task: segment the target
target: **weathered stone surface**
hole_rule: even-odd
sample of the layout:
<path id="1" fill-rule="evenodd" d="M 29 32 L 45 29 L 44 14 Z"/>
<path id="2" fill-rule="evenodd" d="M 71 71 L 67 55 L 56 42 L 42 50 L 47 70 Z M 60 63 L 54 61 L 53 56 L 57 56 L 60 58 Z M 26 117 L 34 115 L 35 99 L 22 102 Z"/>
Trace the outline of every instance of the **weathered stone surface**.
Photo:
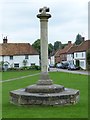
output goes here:
<path id="1" fill-rule="evenodd" d="M 58 93 L 64 91 L 64 86 L 54 84 L 52 85 L 41 85 L 33 84 L 35 85 L 31 85 L 25 88 L 25 92 L 34 93 Z"/>
<path id="2" fill-rule="evenodd" d="M 31 93 L 25 92 L 25 89 L 21 89 L 12 91 L 10 93 L 10 102 L 17 105 L 68 105 L 77 103 L 79 100 L 79 90 L 70 89 L 66 88 L 65 90 L 64 88 L 64 91 L 57 93 Z"/>

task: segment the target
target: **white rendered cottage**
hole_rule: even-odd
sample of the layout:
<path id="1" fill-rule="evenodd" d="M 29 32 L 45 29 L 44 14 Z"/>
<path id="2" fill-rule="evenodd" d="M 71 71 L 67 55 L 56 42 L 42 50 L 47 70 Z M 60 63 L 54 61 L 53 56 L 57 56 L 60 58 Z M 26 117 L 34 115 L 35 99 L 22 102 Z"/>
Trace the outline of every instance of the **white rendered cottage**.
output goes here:
<path id="1" fill-rule="evenodd" d="M 5 67 L 10 68 L 16 67 L 17 68 L 23 67 L 25 62 L 23 61 L 26 61 L 26 66 L 37 65 L 39 66 L 39 55 L 37 51 L 28 43 L 7 43 L 7 38 L 5 38 L 4 37 L 3 42 L 4 43 L 0 44 L 0 62 L 4 61 L 3 62 Z"/>
<path id="2" fill-rule="evenodd" d="M 87 65 L 86 60 L 87 62 L 86 57 L 86 53 L 89 48 L 90 50 L 90 40 L 88 40 L 84 41 L 84 42 L 77 46 L 73 45 L 73 47 L 68 51 L 67 60 L 68 61 L 69 61 L 75 64 L 75 65 L 79 65 L 82 69 L 86 69 L 86 63 Z"/>
<path id="3" fill-rule="evenodd" d="M 74 60 L 75 62 L 74 58 L 74 54 L 78 46 L 77 45 L 73 45 L 68 51 L 67 56 L 67 61 L 73 64 L 74 64 Z"/>

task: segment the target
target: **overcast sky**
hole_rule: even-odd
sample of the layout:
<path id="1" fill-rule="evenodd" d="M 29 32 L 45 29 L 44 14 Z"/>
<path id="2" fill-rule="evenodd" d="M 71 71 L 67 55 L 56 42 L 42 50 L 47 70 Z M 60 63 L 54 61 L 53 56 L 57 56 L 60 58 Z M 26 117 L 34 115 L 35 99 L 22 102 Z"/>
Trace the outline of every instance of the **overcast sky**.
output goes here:
<path id="1" fill-rule="evenodd" d="M 0 44 L 2 41 L 2 36 L 8 36 L 8 42 L 13 43 L 22 43 L 20 42 L 27 43 L 31 43 L 31 44 L 40 37 L 40 24 L 39 19 L 35 16 L 39 13 L 38 10 L 44 6 L 46 6 L 50 8 L 50 14 L 53 16 L 49 19 L 48 26 L 48 41 L 53 44 L 56 41 L 61 41 L 62 43 L 66 43 L 69 41 L 75 42 L 75 38 L 78 33 L 79 33 L 87 39 L 88 39 L 88 0 L 2 0 L 0 3 Z"/>

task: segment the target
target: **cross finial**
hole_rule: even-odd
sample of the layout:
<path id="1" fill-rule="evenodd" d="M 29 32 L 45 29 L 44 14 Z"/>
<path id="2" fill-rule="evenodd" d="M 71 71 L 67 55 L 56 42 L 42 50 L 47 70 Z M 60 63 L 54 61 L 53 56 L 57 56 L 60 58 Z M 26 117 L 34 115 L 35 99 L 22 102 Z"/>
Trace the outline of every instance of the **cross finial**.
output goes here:
<path id="1" fill-rule="evenodd" d="M 46 12 L 49 12 L 49 8 L 45 7 L 41 8 L 40 7 L 39 12 L 42 14 L 46 14 Z"/>

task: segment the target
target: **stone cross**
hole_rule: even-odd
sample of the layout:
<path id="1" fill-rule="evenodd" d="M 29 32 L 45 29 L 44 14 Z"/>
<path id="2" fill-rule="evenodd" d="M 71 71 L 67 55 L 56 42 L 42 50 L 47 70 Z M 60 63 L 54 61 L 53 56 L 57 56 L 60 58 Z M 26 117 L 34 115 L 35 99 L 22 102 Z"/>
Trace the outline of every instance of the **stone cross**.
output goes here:
<path id="1" fill-rule="evenodd" d="M 40 33 L 41 47 L 41 80 L 47 80 L 47 82 L 49 78 L 48 73 L 48 20 L 51 16 L 52 15 L 46 13 L 49 12 L 49 8 L 45 7 L 39 9 L 40 14 L 37 15 L 37 16 L 40 20 Z"/>
<path id="2" fill-rule="evenodd" d="M 40 11 L 41 14 L 38 14 L 37 17 L 40 18 L 40 27 L 41 47 L 41 68 L 42 66 L 41 73 L 41 78 L 38 82 L 37 84 L 34 84 L 26 87 L 26 88 L 10 91 L 10 102 L 19 106 L 23 106 L 38 105 L 49 105 L 51 106 L 56 105 L 54 106 L 61 105 L 71 105 L 77 103 L 79 99 L 79 90 L 72 89 L 66 88 L 63 87 L 65 86 L 54 84 L 53 83 L 53 82 L 50 78 L 49 80 L 48 69 L 48 24 L 48 20 L 51 16 L 52 15 L 45 13 L 47 12 L 47 8 L 43 7 L 45 8 L 41 8 Z"/>
<path id="3" fill-rule="evenodd" d="M 42 14 L 46 14 L 46 12 L 49 12 L 49 8 L 45 7 L 41 8 L 40 7 L 39 12 Z"/>

